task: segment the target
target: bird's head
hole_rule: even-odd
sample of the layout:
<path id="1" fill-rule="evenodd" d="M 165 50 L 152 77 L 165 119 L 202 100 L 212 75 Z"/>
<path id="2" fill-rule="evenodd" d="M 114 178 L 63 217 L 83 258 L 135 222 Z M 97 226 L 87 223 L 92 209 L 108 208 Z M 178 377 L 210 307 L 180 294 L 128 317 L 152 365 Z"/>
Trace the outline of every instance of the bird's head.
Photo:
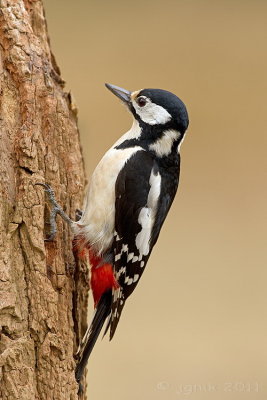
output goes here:
<path id="1" fill-rule="evenodd" d="M 106 84 L 107 88 L 127 105 L 134 117 L 142 127 L 159 127 L 164 130 L 167 129 L 175 129 L 183 135 L 188 126 L 189 122 L 187 110 L 185 104 L 174 94 L 168 91 L 160 89 L 144 89 L 131 92 L 127 90 L 111 84 Z"/>

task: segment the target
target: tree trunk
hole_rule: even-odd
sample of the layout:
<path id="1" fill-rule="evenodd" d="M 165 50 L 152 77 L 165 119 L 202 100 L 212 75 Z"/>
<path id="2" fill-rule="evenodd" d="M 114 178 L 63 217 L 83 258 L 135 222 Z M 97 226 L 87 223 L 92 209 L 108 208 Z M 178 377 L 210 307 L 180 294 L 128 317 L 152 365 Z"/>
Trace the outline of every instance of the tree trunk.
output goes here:
<path id="1" fill-rule="evenodd" d="M 42 0 L 0 0 L 0 102 L 0 135 L 0 180 L 1 184 L 0 215 L 0 298 L 0 400 L 42 400 L 60 400 L 77 399 L 77 386 L 74 375 L 75 363 L 73 356 L 85 326 L 88 283 L 88 268 L 75 262 L 72 251 L 72 237 L 69 227 L 59 217 L 57 222 L 58 232 L 54 242 L 44 242 L 46 221 L 48 217 L 49 204 L 45 209 L 45 193 L 42 187 L 33 185 L 38 182 L 48 182 L 54 189 L 57 199 L 67 214 L 74 219 L 76 209 L 81 208 L 84 184 L 84 169 L 77 126 L 77 110 L 70 95 L 63 91 L 64 84 L 50 49 Z"/>

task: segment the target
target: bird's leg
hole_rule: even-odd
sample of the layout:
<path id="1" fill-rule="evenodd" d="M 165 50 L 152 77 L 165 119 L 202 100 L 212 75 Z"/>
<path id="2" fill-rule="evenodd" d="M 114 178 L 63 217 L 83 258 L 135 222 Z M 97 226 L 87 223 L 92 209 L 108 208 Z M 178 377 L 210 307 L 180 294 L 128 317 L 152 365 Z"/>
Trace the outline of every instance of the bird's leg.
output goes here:
<path id="1" fill-rule="evenodd" d="M 47 194 L 49 199 L 52 206 L 52 209 L 50 215 L 50 232 L 49 237 L 44 240 L 49 241 L 53 241 L 57 232 L 56 217 L 58 213 L 66 222 L 72 226 L 73 222 L 63 210 L 59 204 L 57 202 L 55 198 L 55 194 L 53 190 L 48 184 L 41 183 L 37 183 L 34 185 L 39 185 L 44 187 L 45 191 Z"/>

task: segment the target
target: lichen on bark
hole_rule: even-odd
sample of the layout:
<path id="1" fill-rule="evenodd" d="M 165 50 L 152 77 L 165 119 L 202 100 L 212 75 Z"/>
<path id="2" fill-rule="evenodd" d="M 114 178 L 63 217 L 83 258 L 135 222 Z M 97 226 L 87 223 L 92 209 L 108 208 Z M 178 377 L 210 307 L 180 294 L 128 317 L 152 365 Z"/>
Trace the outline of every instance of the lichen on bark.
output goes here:
<path id="1" fill-rule="evenodd" d="M 0 207 L 0 400 L 26 399 L 64 400 L 77 398 L 77 386 L 74 375 L 75 362 L 73 356 L 75 349 L 86 324 L 86 311 L 88 284 L 88 268 L 76 262 L 72 252 L 72 234 L 64 222 L 58 219 L 58 233 L 55 242 L 44 242 L 49 205 L 45 207 L 45 194 L 42 187 L 34 185 L 38 182 L 47 182 L 54 188 L 58 200 L 67 214 L 74 218 L 76 209 L 81 208 L 85 178 L 77 122 L 77 111 L 71 100 L 71 96 L 63 91 L 64 83 L 50 49 L 42 0 L 0 0 Z"/>

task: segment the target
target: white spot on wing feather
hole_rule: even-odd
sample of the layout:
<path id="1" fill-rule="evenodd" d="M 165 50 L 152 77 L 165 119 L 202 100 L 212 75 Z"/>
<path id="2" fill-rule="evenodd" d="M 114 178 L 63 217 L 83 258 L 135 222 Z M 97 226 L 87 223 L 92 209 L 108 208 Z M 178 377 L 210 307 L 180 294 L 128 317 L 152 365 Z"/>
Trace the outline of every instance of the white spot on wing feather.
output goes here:
<path id="1" fill-rule="evenodd" d="M 116 274 L 116 279 L 118 280 L 121 274 L 125 274 L 126 270 L 126 269 L 125 265 L 123 268 L 122 266 Z"/>
<path id="2" fill-rule="evenodd" d="M 115 261 L 116 263 L 119 259 L 120 261 L 121 255 L 121 253 L 120 253 L 116 255 L 115 257 Z"/>
<path id="3" fill-rule="evenodd" d="M 128 252 L 128 245 L 127 244 L 123 244 L 122 247 L 122 252 L 121 250 L 122 254 L 124 252 Z"/>
<path id="4" fill-rule="evenodd" d="M 128 254 L 127 258 L 127 262 L 128 262 L 133 259 L 134 255 L 134 253 L 132 252 Z"/>

